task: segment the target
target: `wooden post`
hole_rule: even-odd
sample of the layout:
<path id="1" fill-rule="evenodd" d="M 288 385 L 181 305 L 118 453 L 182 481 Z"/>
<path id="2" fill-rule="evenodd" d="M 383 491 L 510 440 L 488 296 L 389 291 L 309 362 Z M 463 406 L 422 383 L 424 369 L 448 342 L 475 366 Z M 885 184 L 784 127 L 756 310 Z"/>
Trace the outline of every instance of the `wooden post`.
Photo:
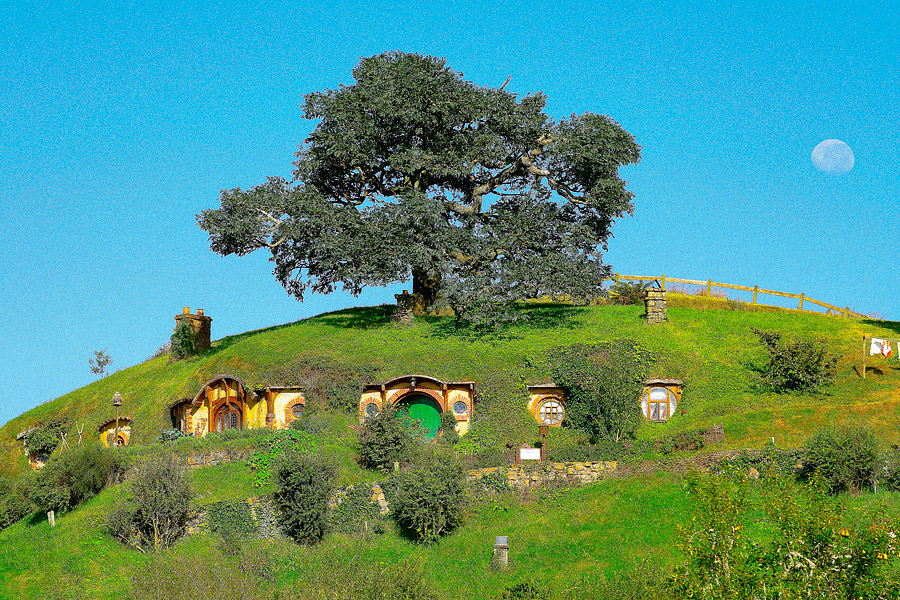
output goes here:
<path id="1" fill-rule="evenodd" d="M 758 285 L 755 285 L 753 291 L 753 298 L 752 303 L 755 304 L 757 303 Z"/>
<path id="2" fill-rule="evenodd" d="M 619 273 L 615 273 L 614 276 L 615 282 L 617 286 L 620 282 L 620 277 Z"/>
<path id="3" fill-rule="evenodd" d="M 712 280 L 710 279 L 709 278 L 707 285 L 707 296 L 710 297 L 711 297 Z"/>
<path id="4" fill-rule="evenodd" d="M 805 293 L 801 293 L 799 303 L 798 311 L 802 311 L 805 297 Z"/>
<path id="5" fill-rule="evenodd" d="M 845 311 L 845 317 L 848 318 L 850 317 L 850 311 L 849 307 L 846 307 Z"/>
<path id="6" fill-rule="evenodd" d="M 666 277 L 664 273 L 661 277 L 661 288 L 664 290 L 666 290 Z"/>
<path id="7" fill-rule="evenodd" d="M 862 372 L 862 377 L 866 379 L 866 351 L 867 353 L 866 342 L 867 336 L 863 334 L 863 349 Z"/>

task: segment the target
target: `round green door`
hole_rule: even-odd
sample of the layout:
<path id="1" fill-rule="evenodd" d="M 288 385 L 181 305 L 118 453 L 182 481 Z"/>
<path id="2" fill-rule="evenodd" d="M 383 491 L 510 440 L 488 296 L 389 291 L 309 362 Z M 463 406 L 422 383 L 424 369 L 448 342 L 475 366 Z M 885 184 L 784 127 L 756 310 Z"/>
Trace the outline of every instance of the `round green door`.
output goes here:
<path id="1" fill-rule="evenodd" d="M 417 421 L 423 432 L 423 440 L 430 441 L 436 437 L 440 429 L 441 423 L 441 413 L 439 405 L 433 400 L 427 396 L 420 394 L 413 394 L 403 398 L 400 402 L 401 413 L 407 416 L 412 420 Z"/>

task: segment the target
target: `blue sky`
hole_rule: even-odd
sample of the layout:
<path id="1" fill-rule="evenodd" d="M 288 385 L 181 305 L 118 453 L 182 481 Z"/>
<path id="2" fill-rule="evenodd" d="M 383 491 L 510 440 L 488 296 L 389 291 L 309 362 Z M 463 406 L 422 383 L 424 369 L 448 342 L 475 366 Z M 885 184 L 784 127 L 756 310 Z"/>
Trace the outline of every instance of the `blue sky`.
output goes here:
<path id="1" fill-rule="evenodd" d="M 424 3 L 10 2 L 0 14 L 0 309 L 0 378 L 4 385 L 0 422 L 94 380 L 87 363 L 94 350 L 107 349 L 116 370 L 141 362 L 167 341 L 182 306 L 206 309 L 216 338 L 352 305 L 390 302 L 402 286 L 369 290 L 361 296 L 311 296 L 301 305 L 278 286 L 265 255 L 222 258 L 212 253 L 194 215 L 216 205 L 220 189 L 263 183 L 267 175 L 290 176 L 292 154 L 315 124 L 301 119 L 302 94 L 352 82 L 349 74 L 360 58 L 392 49 L 438 55 L 476 84 L 499 86 L 510 75 L 509 91 L 547 93 L 549 114 L 560 117 L 588 111 L 611 115 L 643 146 L 643 161 L 622 171 L 635 195 L 635 214 L 616 223 L 607 258 L 617 271 L 729 282 L 798 293 L 887 319 L 900 319 L 896 303 L 900 129 L 900 10 L 886 2 L 746 3 L 586 2 L 582 3 L 458 2 L 442 8 Z M 815 145 L 828 137 L 843 140 L 854 150 L 855 168 L 842 177 L 816 171 L 809 157 Z"/>

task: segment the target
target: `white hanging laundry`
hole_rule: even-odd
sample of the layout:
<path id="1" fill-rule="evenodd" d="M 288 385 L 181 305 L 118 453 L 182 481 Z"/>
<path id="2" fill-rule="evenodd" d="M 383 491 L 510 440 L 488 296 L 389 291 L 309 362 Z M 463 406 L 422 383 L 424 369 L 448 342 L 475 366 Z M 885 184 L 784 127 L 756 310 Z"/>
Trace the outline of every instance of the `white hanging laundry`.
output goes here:
<path id="1" fill-rule="evenodd" d="M 870 355 L 883 354 L 883 347 L 887 341 L 877 338 L 871 338 Z"/>

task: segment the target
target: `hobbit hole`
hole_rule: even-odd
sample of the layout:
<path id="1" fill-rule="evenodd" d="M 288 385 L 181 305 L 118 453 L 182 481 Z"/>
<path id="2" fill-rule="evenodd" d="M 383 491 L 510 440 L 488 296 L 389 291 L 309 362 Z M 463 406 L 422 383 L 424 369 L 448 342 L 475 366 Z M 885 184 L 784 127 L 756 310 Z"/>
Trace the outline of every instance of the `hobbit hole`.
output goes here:
<path id="1" fill-rule="evenodd" d="M 529 398 L 528 408 L 536 420 L 543 425 L 560 427 L 565 415 L 565 392 L 554 384 L 529 385 Z"/>
<path id="2" fill-rule="evenodd" d="M 462 436 L 468 431 L 475 397 L 474 381 L 446 382 L 425 375 L 408 375 L 379 384 L 365 384 L 359 403 L 358 412 L 359 423 L 363 423 L 365 419 L 377 416 L 388 406 L 397 406 L 399 410 L 418 422 L 423 431 L 423 436 L 426 441 L 434 440 L 440 430 L 441 414 L 450 411 L 456 421 L 455 431 Z"/>
<path id="3" fill-rule="evenodd" d="M 116 418 L 112 418 L 105 421 L 98 426 L 98 431 L 101 443 L 106 447 L 128 446 L 132 431 L 132 418 L 121 416 L 118 419 L 118 424 Z"/>
<path id="4" fill-rule="evenodd" d="M 247 388 L 241 380 L 231 375 L 218 375 L 205 383 L 195 397 L 182 399 L 170 406 L 172 426 L 187 435 L 202 437 L 210 431 L 221 432 L 231 429 L 260 428 L 280 429 L 287 426 L 301 415 L 306 402 L 300 386 L 272 386 L 254 390 Z"/>

